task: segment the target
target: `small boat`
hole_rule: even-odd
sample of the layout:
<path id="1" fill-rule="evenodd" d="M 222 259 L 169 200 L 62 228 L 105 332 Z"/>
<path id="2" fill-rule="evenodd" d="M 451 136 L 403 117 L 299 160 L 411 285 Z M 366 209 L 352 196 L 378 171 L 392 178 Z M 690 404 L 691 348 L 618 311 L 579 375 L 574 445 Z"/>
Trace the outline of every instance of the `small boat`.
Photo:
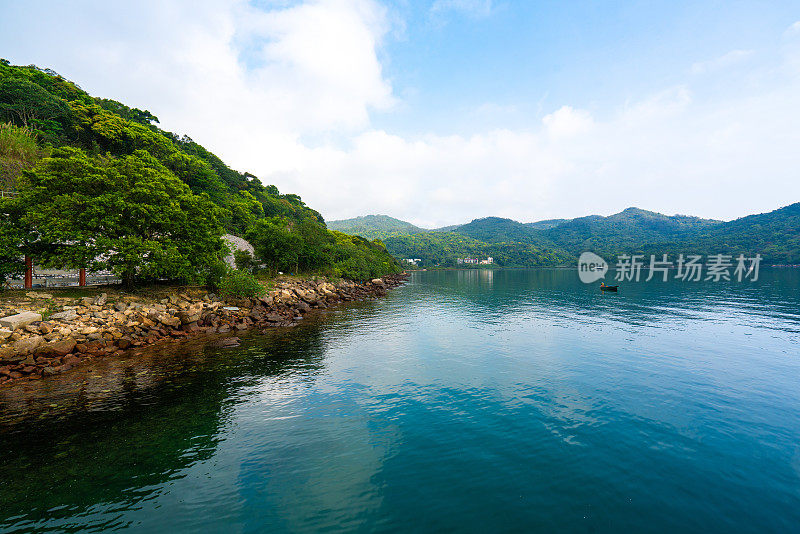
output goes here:
<path id="1" fill-rule="evenodd" d="M 618 290 L 618 286 L 608 286 L 603 283 L 602 282 L 600 287 L 601 291 L 608 291 L 617 292 Z"/>

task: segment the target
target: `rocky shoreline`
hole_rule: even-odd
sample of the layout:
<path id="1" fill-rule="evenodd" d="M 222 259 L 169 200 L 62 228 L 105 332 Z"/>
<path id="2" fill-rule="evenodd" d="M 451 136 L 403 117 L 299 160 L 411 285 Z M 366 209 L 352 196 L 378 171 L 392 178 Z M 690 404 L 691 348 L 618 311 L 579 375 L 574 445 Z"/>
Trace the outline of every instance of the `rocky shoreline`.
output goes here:
<path id="1" fill-rule="evenodd" d="M 405 274 L 397 274 L 361 283 L 342 280 L 334 283 L 321 279 L 278 281 L 273 289 L 259 299 L 222 299 L 202 289 L 173 292 L 156 301 L 136 296 L 109 297 L 107 293 L 74 299 L 57 298 L 45 293 L 30 292 L 26 295 L 35 301 L 46 300 L 48 305 L 45 315 L 24 309 L 14 309 L 14 314 L 0 318 L 0 386 L 22 379 L 39 379 L 67 371 L 88 359 L 111 355 L 120 355 L 131 349 L 152 345 L 166 339 L 176 340 L 199 334 L 221 334 L 252 329 L 295 326 L 311 309 L 324 309 L 342 302 L 385 296 L 389 290 L 400 285 L 409 277 Z M 235 338 L 224 338 L 217 343 L 233 345 L 237 343 Z"/>

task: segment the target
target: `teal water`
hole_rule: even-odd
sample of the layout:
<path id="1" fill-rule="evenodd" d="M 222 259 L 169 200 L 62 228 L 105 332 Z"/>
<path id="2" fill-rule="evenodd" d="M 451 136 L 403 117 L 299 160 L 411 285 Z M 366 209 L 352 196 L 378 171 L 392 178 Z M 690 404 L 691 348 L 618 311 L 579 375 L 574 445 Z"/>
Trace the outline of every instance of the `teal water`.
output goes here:
<path id="1" fill-rule="evenodd" d="M 800 271 L 763 270 L 757 283 L 627 283 L 616 296 L 581 284 L 572 270 L 416 272 L 408 284 L 383 299 L 343 306 L 293 329 L 248 335 L 237 350 L 190 344 L 126 359 L 104 359 L 74 374 L 0 389 L 0 532 L 103 531 L 126 528 L 146 532 L 444 532 L 798 532 L 800 521 Z"/>

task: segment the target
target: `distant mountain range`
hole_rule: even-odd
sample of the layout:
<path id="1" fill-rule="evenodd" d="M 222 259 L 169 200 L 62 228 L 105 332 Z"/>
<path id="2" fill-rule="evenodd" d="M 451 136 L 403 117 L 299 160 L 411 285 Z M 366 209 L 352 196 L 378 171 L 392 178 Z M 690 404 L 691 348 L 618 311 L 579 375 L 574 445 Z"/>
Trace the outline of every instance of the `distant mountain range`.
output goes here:
<path id="1" fill-rule="evenodd" d="M 593 215 L 569 220 L 559 219 L 522 223 L 507 218 L 491 217 L 476 219 L 466 224 L 428 230 L 385 215 L 374 215 L 327 223 L 330 229 L 383 241 L 391 253 L 400 258 L 420 258 L 426 266 L 455 264 L 456 258 L 467 256 L 492 256 L 497 264 L 503 266 L 530 266 L 568 264 L 573 262 L 582 251 L 593 251 L 611 260 L 621 253 L 652 254 L 745 254 L 750 256 L 760 253 L 766 264 L 800 264 L 800 202 L 768 213 L 753 215 L 727 222 L 682 215 L 670 216 L 637 208 L 630 208 L 610 216 Z"/>

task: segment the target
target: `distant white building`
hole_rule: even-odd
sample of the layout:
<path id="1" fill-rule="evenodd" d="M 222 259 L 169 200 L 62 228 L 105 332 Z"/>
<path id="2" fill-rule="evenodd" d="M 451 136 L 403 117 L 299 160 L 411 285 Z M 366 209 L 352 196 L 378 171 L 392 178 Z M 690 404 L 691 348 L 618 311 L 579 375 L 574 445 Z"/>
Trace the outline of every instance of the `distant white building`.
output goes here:
<path id="1" fill-rule="evenodd" d="M 457 258 L 457 264 L 470 264 L 474 265 L 483 264 L 481 265 L 493 264 L 493 257 L 488 257 L 483 260 L 476 258 Z"/>
<path id="2" fill-rule="evenodd" d="M 412 259 L 408 258 L 402 260 L 404 261 L 418 266 L 419 264 L 422 260 L 418 258 L 417 259 Z"/>

